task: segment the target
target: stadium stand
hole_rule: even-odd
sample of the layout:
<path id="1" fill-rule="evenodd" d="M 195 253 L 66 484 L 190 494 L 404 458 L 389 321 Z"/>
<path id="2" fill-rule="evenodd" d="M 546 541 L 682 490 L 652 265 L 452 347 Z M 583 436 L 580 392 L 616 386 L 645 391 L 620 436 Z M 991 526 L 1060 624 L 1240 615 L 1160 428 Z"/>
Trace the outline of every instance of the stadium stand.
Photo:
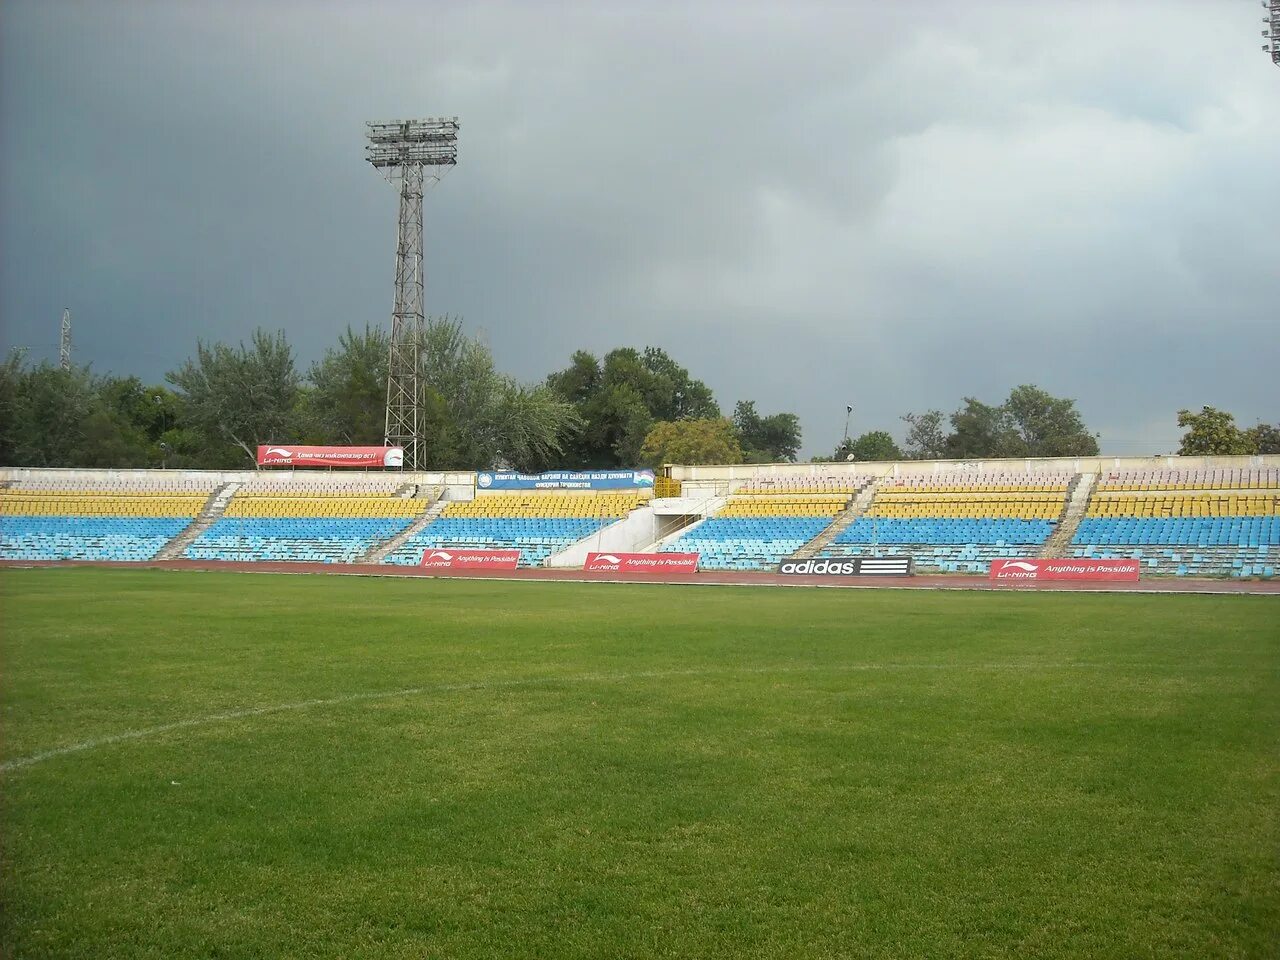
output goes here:
<path id="1" fill-rule="evenodd" d="M 1075 475 L 1066 473 L 955 472 L 886 478 L 880 482 L 870 507 L 819 553 L 823 557 L 849 557 L 891 553 L 911 555 L 917 568 L 931 572 L 986 573 L 994 557 L 1034 556 L 1050 536 L 1063 513 Z"/>
<path id="2" fill-rule="evenodd" d="M 795 552 L 825 529 L 846 508 L 853 497 L 871 481 L 867 477 L 818 478 L 754 479 L 742 485 L 716 515 L 691 527 L 685 534 L 662 547 L 662 552 L 699 552 L 699 570 L 766 570 Z"/>
<path id="3" fill-rule="evenodd" d="M 1188 576 L 1274 576 L 1280 560 L 1280 484 L 1280 469 L 1259 468 L 1194 471 L 1146 471 L 1114 472 L 1103 477 L 1071 544 L 1069 555 L 1078 558 L 1139 558 L 1146 573 Z"/>
<path id="4" fill-rule="evenodd" d="M 420 562 L 424 551 L 437 548 L 516 549 L 521 550 L 520 567 L 541 566 L 549 556 L 621 519 L 648 498 L 640 493 L 589 493 L 549 491 L 524 493 L 480 493 L 474 500 L 448 504 L 441 515 L 390 553 L 382 562 L 400 565 L 414 565 Z"/>
<path id="5" fill-rule="evenodd" d="M 729 475 L 716 495 L 719 511 L 655 547 L 637 543 L 635 549 L 699 553 L 703 570 L 769 570 L 782 558 L 910 554 L 921 572 L 985 573 L 993 557 L 1139 558 L 1145 575 L 1273 577 L 1280 562 L 1280 468 L 1240 457 L 1237 468 L 1176 469 L 1177 460 L 1164 461 L 1163 469 L 1112 469 L 1112 464 L 1086 463 L 1096 473 L 1034 472 L 1034 466 L 1005 463 L 980 469 L 884 476 Z M 647 500 L 648 492 L 479 491 L 472 500 L 437 500 L 446 486 L 422 487 L 400 475 L 294 471 L 226 474 L 32 470 L 8 473 L 0 485 L 0 560 L 140 561 L 182 557 L 195 560 L 419 563 L 424 551 L 439 547 L 520 549 L 522 567 L 535 566 L 622 519 Z M 454 496 L 468 496 L 473 488 L 465 476 L 448 488 Z M 707 483 L 692 489 L 705 497 Z"/>
<path id="6" fill-rule="evenodd" d="M 81 480 L 17 481 L 0 490 L 0 557 L 5 559 L 38 560 L 148 561 L 199 514 L 215 486 L 215 481 L 127 480 L 105 479 L 90 486 Z"/>
<path id="7" fill-rule="evenodd" d="M 185 559 L 244 561 L 294 561 L 336 563 L 353 563 L 375 545 L 406 529 L 428 506 L 427 500 L 394 496 L 400 486 L 396 480 L 379 477 L 300 480 L 269 475 L 246 482 L 229 502 L 222 516 L 185 549 Z"/>

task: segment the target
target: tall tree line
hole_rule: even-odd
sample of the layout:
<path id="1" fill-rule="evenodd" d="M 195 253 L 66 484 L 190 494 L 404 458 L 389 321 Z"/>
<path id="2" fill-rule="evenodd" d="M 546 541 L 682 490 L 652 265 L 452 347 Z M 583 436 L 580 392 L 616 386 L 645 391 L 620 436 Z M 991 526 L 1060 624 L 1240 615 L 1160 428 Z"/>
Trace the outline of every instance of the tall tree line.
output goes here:
<path id="1" fill-rule="evenodd" d="M 389 341 L 383 329 L 347 330 L 322 358 L 303 371 L 284 333 L 259 330 L 241 344 L 197 342 L 195 353 L 155 385 L 133 377 L 98 375 L 85 365 L 65 371 L 48 363 L 32 364 L 18 351 L 0 364 L 0 462 L 14 466 L 244 468 L 253 465 L 259 443 L 378 444 L 383 439 Z M 532 385 L 500 372 L 486 343 L 465 333 L 457 319 L 441 317 L 426 321 L 417 347 L 425 424 L 424 462 L 438 469 L 512 468 L 521 470 L 656 465 L 676 453 L 702 461 L 795 460 L 800 446 L 799 418 L 792 414 L 760 415 L 751 401 L 739 402 L 731 419 L 723 417 L 711 390 L 658 347 L 613 349 L 600 360 L 584 352 L 574 353 L 568 367 Z M 672 430 L 678 436 L 727 435 L 732 443 L 720 446 L 690 441 L 671 447 Z"/>
<path id="2" fill-rule="evenodd" d="M 263 443 L 379 444 L 383 437 L 389 342 L 383 329 L 346 330 L 321 358 L 303 371 L 283 332 L 257 331 L 242 344 L 197 343 L 195 353 L 155 385 L 131 376 L 98 375 L 85 365 L 65 370 L 12 353 L 0 365 L 0 463 L 13 466 L 242 468 L 253 465 L 256 446 Z M 599 357 L 584 351 L 573 352 L 566 367 L 531 385 L 500 372 L 487 345 L 466 333 L 456 318 L 428 319 L 418 345 L 425 430 L 424 462 L 438 469 L 512 468 L 522 470 L 603 468 L 668 463 L 738 463 L 795 461 L 801 445 L 800 419 L 793 413 L 760 413 L 752 400 L 739 400 L 726 416 L 710 388 L 659 347 L 617 348 Z M 1097 455 L 1098 445 L 1072 400 L 1052 396 L 1035 385 L 1021 385 L 997 405 L 967 396 L 950 416 L 936 409 L 905 415 L 902 444 L 884 429 L 844 440 L 826 460 L 977 459 Z M 1229 412 L 1207 407 L 1177 413 L 1184 432 L 1179 454 L 1280 453 L 1280 424 L 1239 428 Z"/>

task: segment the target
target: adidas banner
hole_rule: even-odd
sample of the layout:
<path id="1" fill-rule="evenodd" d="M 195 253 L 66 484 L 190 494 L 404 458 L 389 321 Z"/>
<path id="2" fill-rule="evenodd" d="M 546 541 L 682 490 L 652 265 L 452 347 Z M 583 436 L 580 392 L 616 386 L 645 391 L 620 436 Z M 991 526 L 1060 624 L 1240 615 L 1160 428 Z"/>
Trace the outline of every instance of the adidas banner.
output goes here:
<path id="1" fill-rule="evenodd" d="M 782 575 L 838 578 L 860 576 L 910 576 L 913 572 L 912 559 L 908 555 L 887 557 L 863 557 L 819 558 L 803 560 L 786 559 L 777 564 L 775 572 Z"/>

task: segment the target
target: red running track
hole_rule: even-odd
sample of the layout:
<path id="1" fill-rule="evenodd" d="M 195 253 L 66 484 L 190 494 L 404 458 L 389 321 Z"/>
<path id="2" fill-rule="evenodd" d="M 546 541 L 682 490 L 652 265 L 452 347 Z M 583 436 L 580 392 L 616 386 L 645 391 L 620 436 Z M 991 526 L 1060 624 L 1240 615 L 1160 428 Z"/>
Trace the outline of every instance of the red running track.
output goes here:
<path id="1" fill-rule="evenodd" d="M 263 573 L 530 581 L 605 582 L 693 585 L 776 586 L 841 588 L 997 590 L 1003 592 L 1098 592 L 1280 595 L 1280 580 L 1161 578 L 1129 582 L 1048 581 L 1012 583 L 996 582 L 980 576 L 942 575 L 917 575 L 909 577 L 858 577 L 784 576 L 768 572 L 708 571 L 692 573 L 590 572 L 581 570 L 525 569 L 514 571 L 450 571 L 403 566 L 372 564 L 334 564 L 291 562 L 245 562 L 178 560 L 141 562 L 46 561 L 0 560 L 0 568 L 56 567 L 91 567 Z"/>

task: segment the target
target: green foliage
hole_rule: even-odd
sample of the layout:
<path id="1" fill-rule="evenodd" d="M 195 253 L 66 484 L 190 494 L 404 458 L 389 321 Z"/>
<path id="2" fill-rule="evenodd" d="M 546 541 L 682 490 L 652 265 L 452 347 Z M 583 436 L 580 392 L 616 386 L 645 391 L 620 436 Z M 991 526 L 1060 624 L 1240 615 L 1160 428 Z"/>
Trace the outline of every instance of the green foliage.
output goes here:
<path id="1" fill-rule="evenodd" d="M 309 441 L 321 444 L 350 445 L 379 445 L 384 440 L 389 348 L 389 336 L 383 329 L 366 326 L 361 333 L 348 328 L 340 337 L 338 347 L 327 350 L 323 359 L 313 364 L 308 374 L 312 389 L 306 393 L 302 411 L 303 431 Z"/>
<path id="2" fill-rule="evenodd" d="M 44 761 L 0 773 L 4 869 L 0 956 L 68 960 L 205 958 L 683 958 L 1273 958 L 1280 933 L 1280 774 L 1280 644 L 1276 643 L 1276 598 L 525 583 L 77 569 L 2 570 L 4 763 L 52 750 Z"/>
<path id="3" fill-rule="evenodd" d="M 0 461 L 13 465 L 59 467 L 143 467 L 160 464 L 160 414 L 151 393 L 164 388 L 147 388 L 136 378 L 97 377 L 85 366 L 64 370 L 47 362 L 28 367 L 22 352 L 13 352 L 0 367 Z"/>
<path id="4" fill-rule="evenodd" d="M 781 413 L 763 417 L 758 414 L 753 401 L 740 401 L 736 404 L 732 420 L 744 453 L 745 463 L 795 462 L 801 442 L 801 429 L 798 416 L 791 413 Z"/>
<path id="5" fill-rule="evenodd" d="M 967 396 L 962 405 L 951 417 L 952 432 L 943 443 L 946 457 L 952 459 L 981 459 L 1019 457 L 1061 457 L 1098 455 L 1099 450 L 1096 438 L 1088 432 L 1072 400 L 1053 397 L 1034 385 L 1023 385 L 1013 389 L 1004 403 L 993 407 Z M 934 425 L 926 424 L 926 431 Z"/>
<path id="6" fill-rule="evenodd" d="M 1178 453 L 1185 456 L 1200 455 L 1246 455 L 1256 452 L 1257 439 L 1238 428 L 1232 414 L 1205 405 L 1198 414 L 1184 408 L 1178 412 L 1177 425 L 1185 429 Z"/>
<path id="7" fill-rule="evenodd" d="M 575 351 L 567 367 L 548 376 L 546 384 L 562 401 L 571 404 L 581 419 L 581 430 L 567 442 L 561 465 L 583 468 L 630 466 L 645 460 L 645 442 L 656 424 L 686 421 L 719 421 L 721 413 L 712 391 L 660 348 L 646 347 L 642 352 L 629 347 L 612 350 L 601 359 L 585 351 Z M 740 401 L 735 408 L 732 421 L 736 444 L 724 448 L 730 456 L 735 448 L 747 462 L 794 461 L 800 448 L 800 419 L 790 412 L 761 417 L 752 401 Z M 676 458 L 683 463 L 715 461 Z"/>
<path id="8" fill-rule="evenodd" d="M 743 462 L 743 455 L 733 423 L 726 418 L 709 418 L 658 422 L 645 438 L 638 461 L 656 467 L 669 463 L 690 465 L 709 464 L 735 464 Z"/>
<path id="9" fill-rule="evenodd" d="M 902 459 L 902 452 L 890 434 L 885 431 L 873 431 L 862 434 L 854 441 L 845 453 L 853 455 L 855 461 L 892 461 Z"/>
<path id="10" fill-rule="evenodd" d="M 945 441 L 946 457 L 950 459 L 974 459 L 1012 456 L 1015 443 L 1012 425 L 1006 411 L 1002 407 L 987 405 L 973 397 L 965 397 L 961 407 L 951 415 L 952 432 Z"/>
<path id="11" fill-rule="evenodd" d="M 909 425 L 904 441 L 904 457 L 908 459 L 925 460 L 944 459 L 947 454 L 947 435 L 943 426 L 943 413 L 935 408 L 921 414 L 909 413 L 900 418 Z"/>
<path id="12" fill-rule="evenodd" d="M 197 343 L 197 355 L 167 375 L 167 380 L 179 389 L 187 411 L 188 426 L 202 438 L 212 465 L 250 465 L 256 463 L 256 445 L 293 441 L 297 435 L 297 407 L 300 397 L 300 379 L 296 370 L 293 352 L 282 331 L 273 334 L 259 328 L 246 346 L 243 342 L 234 348 L 222 343 Z"/>
<path id="13" fill-rule="evenodd" d="M 1280 425 L 1258 424 L 1244 432 L 1254 447 L 1253 452 L 1260 454 L 1280 454 Z"/>
<path id="14" fill-rule="evenodd" d="M 580 432 L 565 445 L 566 466 L 589 468 L 633 465 L 641 461 L 641 449 L 654 423 L 661 421 L 719 418 L 720 412 L 710 389 L 701 381 L 694 379 L 661 348 L 647 347 L 642 352 L 631 348 L 618 348 L 605 355 L 602 361 L 586 351 L 575 351 L 568 367 L 547 377 L 546 385 L 559 399 L 573 406 L 582 424 Z"/>
<path id="15" fill-rule="evenodd" d="M 1097 441 L 1087 430 L 1073 400 L 1053 397 L 1043 390 L 1033 385 L 1021 385 L 1013 389 L 1003 406 L 1010 433 L 1010 455 L 1018 457 L 1053 457 L 1096 456 L 1099 452 Z"/>
<path id="16" fill-rule="evenodd" d="M 483 469 L 497 467 L 536 471 L 555 461 L 581 426 L 574 407 L 545 386 L 528 387 L 497 371 L 490 348 L 479 339 L 467 337 L 458 320 L 440 317 L 426 320 L 419 346 L 420 375 L 427 415 L 426 444 L 424 462 L 440 469 Z"/>

